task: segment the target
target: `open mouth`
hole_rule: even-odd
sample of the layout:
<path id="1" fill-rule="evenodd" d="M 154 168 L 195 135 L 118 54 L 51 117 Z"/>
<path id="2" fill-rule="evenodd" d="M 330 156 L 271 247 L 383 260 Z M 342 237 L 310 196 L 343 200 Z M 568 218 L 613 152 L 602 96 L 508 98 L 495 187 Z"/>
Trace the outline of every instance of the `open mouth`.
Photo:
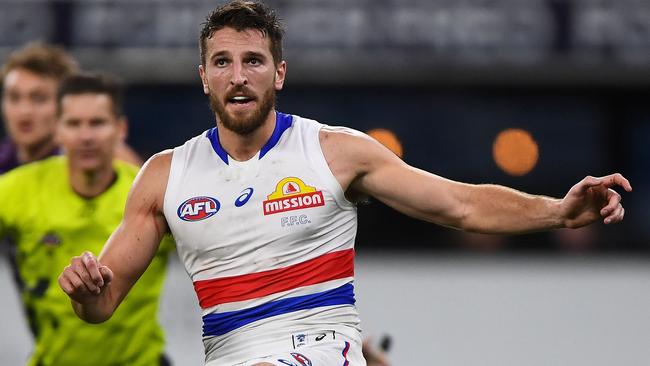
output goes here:
<path id="1" fill-rule="evenodd" d="M 20 132 L 24 133 L 28 133 L 32 131 L 34 128 L 33 123 L 30 121 L 22 121 L 18 124 L 17 128 Z"/>
<path id="2" fill-rule="evenodd" d="M 254 98 L 247 96 L 239 95 L 241 96 L 235 96 L 229 99 L 228 98 L 228 102 L 233 104 L 240 105 L 246 105 L 253 102 Z"/>

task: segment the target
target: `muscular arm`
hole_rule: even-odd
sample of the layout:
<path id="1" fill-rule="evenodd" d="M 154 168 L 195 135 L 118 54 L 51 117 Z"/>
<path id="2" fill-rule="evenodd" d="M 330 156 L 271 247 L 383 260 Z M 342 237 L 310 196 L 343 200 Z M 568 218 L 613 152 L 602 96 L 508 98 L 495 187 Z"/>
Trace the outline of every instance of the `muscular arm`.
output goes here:
<path id="1" fill-rule="evenodd" d="M 403 213 L 416 218 L 446 226 L 474 232 L 489 233 L 519 233 L 563 227 L 576 227 L 585 225 L 603 217 L 606 223 L 621 221 L 623 213 L 619 195 L 609 188 L 615 185 L 623 185 L 626 190 L 631 190 L 629 182 L 619 175 L 598 178 L 588 177 L 572 188 L 564 199 L 560 199 L 531 195 L 498 185 L 475 185 L 453 181 L 410 166 L 368 136 L 351 130 L 335 128 L 326 128 L 321 131 L 321 146 L 332 171 L 347 192 L 358 192 L 372 196 Z"/>
<path id="2" fill-rule="evenodd" d="M 89 253 L 84 253 L 79 257 L 75 257 L 59 278 L 59 282 L 64 291 L 71 297 L 74 310 L 80 318 L 92 323 L 102 322 L 110 318 L 130 289 L 144 272 L 153 258 L 163 237 L 167 230 L 167 225 L 162 212 L 163 199 L 169 172 L 171 152 L 164 152 L 154 156 L 145 164 L 135 181 L 127 200 L 124 216 L 120 225 L 108 240 L 99 257 L 95 258 Z"/>

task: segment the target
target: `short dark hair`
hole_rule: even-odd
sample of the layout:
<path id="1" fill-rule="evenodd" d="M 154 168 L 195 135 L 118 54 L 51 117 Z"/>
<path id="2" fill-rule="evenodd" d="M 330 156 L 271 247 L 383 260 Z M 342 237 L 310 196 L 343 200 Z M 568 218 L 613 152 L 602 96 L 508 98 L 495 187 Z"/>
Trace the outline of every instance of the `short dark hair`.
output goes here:
<path id="1" fill-rule="evenodd" d="M 105 94 L 109 96 L 112 102 L 115 116 L 123 116 L 124 89 L 122 83 L 112 76 L 96 74 L 78 73 L 69 76 L 62 81 L 59 87 L 57 100 L 59 115 L 61 112 L 61 101 L 67 95 L 92 94 Z"/>
<path id="2" fill-rule="evenodd" d="M 4 79 L 9 72 L 15 69 L 24 69 L 41 76 L 54 78 L 59 81 L 76 71 L 78 67 L 74 59 L 69 55 L 60 47 L 35 42 L 26 44 L 25 46 L 13 52 L 9 55 L 0 72 L 0 82 L 4 83 Z"/>
<path id="3" fill-rule="evenodd" d="M 206 51 L 206 41 L 217 31 L 226 27 L 231 27 L 238 31 L 243 31 L 249 29 L 259 30 L 264 36 L 268 36 L 270 40 L 270 50 L 276 65 L 282 61 L 282 39 L 284 31 L 282 24 L 274 11 L 260 2 L 236 0 L 217 8 L 211 12 L 204 23 L 200 35 L 200 52 L 202 65 L 205 65 Z"/>

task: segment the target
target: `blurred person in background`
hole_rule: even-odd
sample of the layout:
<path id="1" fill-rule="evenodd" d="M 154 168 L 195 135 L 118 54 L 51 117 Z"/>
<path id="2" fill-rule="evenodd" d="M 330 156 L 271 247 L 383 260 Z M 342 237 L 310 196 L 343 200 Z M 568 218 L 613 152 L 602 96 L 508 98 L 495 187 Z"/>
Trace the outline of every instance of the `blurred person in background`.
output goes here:
<path id="1" fill-rule="evenodd" d="M 362 352 L 363 356 L 367 363 L 367 366 L 390 366 L 386 352 L 390 346 L 391 338 L 387 336 L 383 336 L 382 343 L 377 347 L 373 346 L 371 338 L 364 338 L 362 345 Z"/>
<path id="2" fill-rule="evenodd" d="M 357 219 L 356 202 L 370 195 L 407 215 L 441 225 L 473 232 L 513 234 L 567 227 L 580 227 L 602 220 L 607 224 L 618 223 L 625 217 L 620 195 L 610 188 L 620 186 L 630 192 L 630 183 L 618 173 L 599 178 L 589 176 L 574 185 L 562 199 L 531 195 L 498 185 L 474 185 L 452 181 L 410 166 L 369 136 L 347 128 L 333 127 L 275 110 L 275 93 L 283 88 L 287 67 L 282 58 L 282 27 L 274 12 L 258 2 L 235 1 L 214 10 L 204 25 L 200 36 L 201 62 L 199 71 L 204 91 L 215 114 L 216 126 L 179 147 L 156 154 L 143 167 L 128 199 L 123 222 L 108 241 L 98 258 L 88 253 L 73 258 L 59 278 L 59 284 L 70 297 L 77 315 L 91 324 L 107 321 L 157 252 L 160 239 L 171 230 L 188 275 L 192 278 L 202 311 L 206 365 L 280 366 L 291 365 L 365 365 L 354 293 L 354 246 Z"/>
<path id="3" fill-rule="evenodd" d="M 0 143 L 0 175 L 20 165 L 39 160 L 59 153 L 59 148 L 54 138 L 56 129 L 57 109 L 56 97 L 58 86 L 61 80 L 77 70 L 77 65 L 74 59 L 61 48 L 38 43 L 31 43 L 9 55 L 0 72 L 0 82 L 2 86 L 2 110 L 7 138 Z M 141 166 L 142 161 L 134 151 L 122 142 L 115 153 L 118 158 Z"/>
<path id="4" fill-rule="evenodd" d="M 99 325 L 85 323 L 76 316 L 65 293 L 56 285 L 58 275 L 73 254 L 83 250 L 97 253 L 121 220 L 127 195 L 138 170 L 137 166 L 113 159 L 116 149 L 123 143 L 127 128 L 122 109 L 123 94 L 120 85 L 110 78 L 90 75 L 72 75 L 59 82 L 49 80 L 41 85 L 48 94 L 44 99 L 53 98 L 56 108 L 37 116 L 53 126 L 65 156 L 55 156 L 16 168 L 0 176 L 0 237 L 6 237 L 13 252 L 23 303 L 36 344 L 28 364 L 36 366 L 105 365 L 169 365 L 163 354 L 164 342 L 163 331 L 157 320 L 159 299 L 164 279 L 168 254 L 173 245 L 166 239 L 155 254 L 151 265 L 124 301 L 124 305 L 109 322 Z M 58 111 L 58 121 L 51 121 L 43 115 Z M 61 83 L 58 99 L 54 90 L 57 83 Z"/>

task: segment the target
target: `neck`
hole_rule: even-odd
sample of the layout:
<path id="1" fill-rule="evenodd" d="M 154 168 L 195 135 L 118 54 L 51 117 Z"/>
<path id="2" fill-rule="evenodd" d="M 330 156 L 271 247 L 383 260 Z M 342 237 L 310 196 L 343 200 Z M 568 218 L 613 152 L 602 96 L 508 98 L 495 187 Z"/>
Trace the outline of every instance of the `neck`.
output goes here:
<path id="1" fill-rule="evenodd" d="M 217 125 L 219 136 L 219 142 L 229 156 L 238 161 L 247 161 L 257 154 L 270 138 L 274 130 L 276 122 L 276 111 L 272 109 L 262 126 L 249 135 L 241 135 L 226 128 L 217 120 Z"/>
<path id="2" fill-rule="evenodd" d="M 111 164 L 100 169 L 91 171 L 76 169 L 70 167 L 69 173 L 70 181 L 72 188 L 79 196 L 86 198 L 93 198 L 105 192 L 112 184 L 116 178 L 116 174 Z"/>
<path id="3" fill-rule="evenodd" d="M 19 164 L 25 164 L 36 161 L 40 160 L 48 156 L 57 148 L 55 143 L 53 139 L 48 139 L 48 140 L 40 142 L 31 146 L 24 146 L 16 145 L 17 156 Z"/>

